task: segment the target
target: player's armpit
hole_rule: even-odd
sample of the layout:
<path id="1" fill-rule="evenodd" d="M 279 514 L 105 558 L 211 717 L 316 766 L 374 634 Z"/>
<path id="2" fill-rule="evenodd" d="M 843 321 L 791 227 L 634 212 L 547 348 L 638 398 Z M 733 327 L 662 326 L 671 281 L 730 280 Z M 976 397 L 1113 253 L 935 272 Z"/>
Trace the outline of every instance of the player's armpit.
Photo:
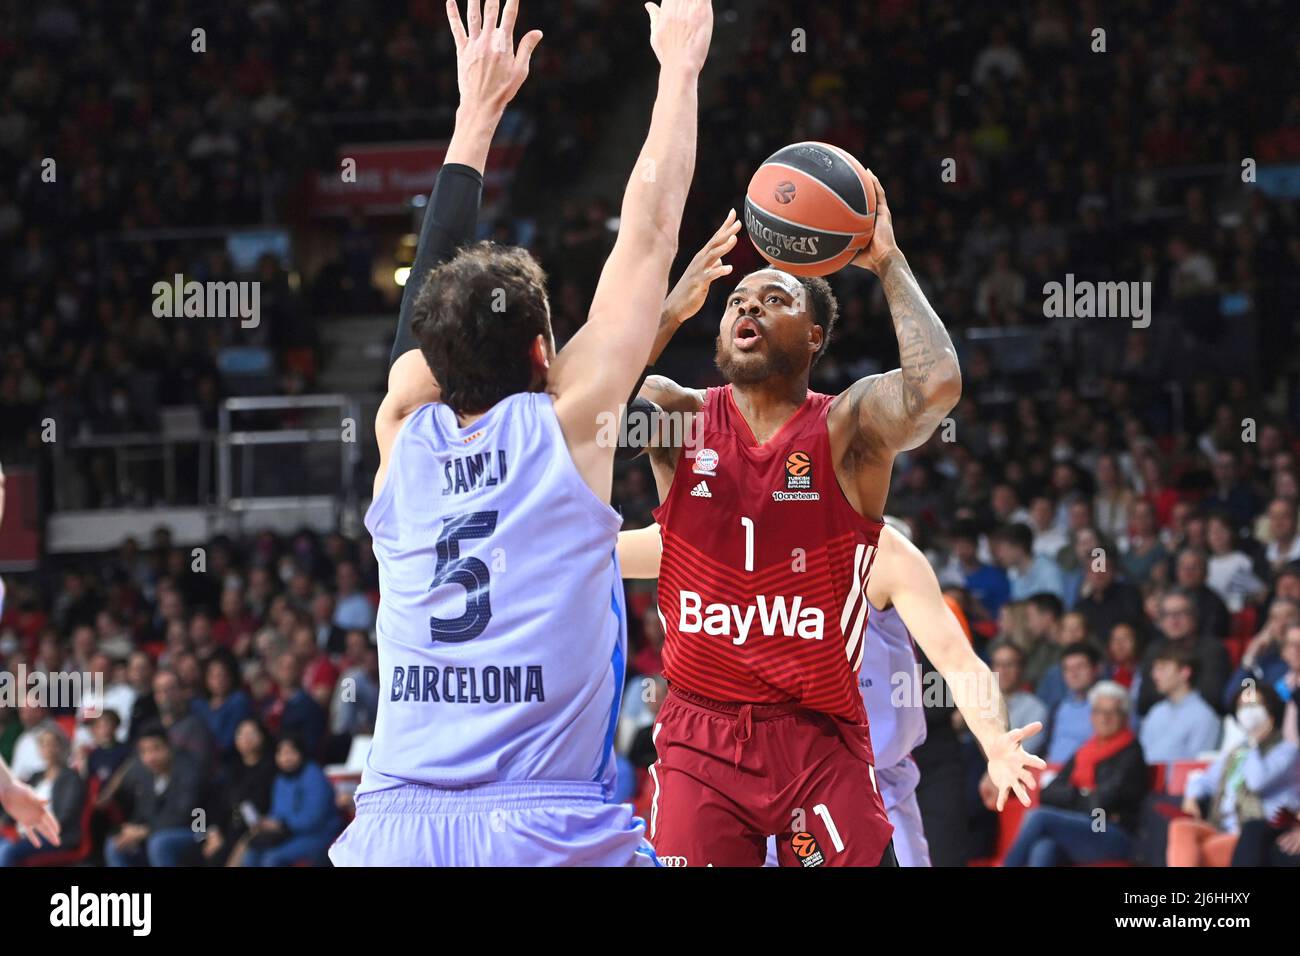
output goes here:
<path id="1" fill-rule="evenodd" d="M 644 528 L 619 532 L 617 544 L 617 553 L 622 577 L 626 579 L 656 579 L 659 573 L 662 551 L 662 540 L 658 523 Z"/>

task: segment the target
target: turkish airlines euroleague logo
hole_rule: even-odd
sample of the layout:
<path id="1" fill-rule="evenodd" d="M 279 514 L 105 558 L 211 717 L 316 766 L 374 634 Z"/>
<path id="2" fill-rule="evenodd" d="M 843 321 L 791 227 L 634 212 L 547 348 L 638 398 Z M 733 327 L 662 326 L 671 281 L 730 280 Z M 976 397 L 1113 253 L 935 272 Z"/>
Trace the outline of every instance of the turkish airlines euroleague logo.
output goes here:
<path id="1" fill-rule="evenodd" d="M 809 490 L 813 484 L 813 457 L 806 451 L 793 451 L 785 461 L 785 489 L 772 493 L 772 501 L 820 501 L 822 494 Z"/>
<path id="2" fill-rule="evenodd" d="M 811 458 L 806 452 L 796 451 L 789 455 L 786 460 L 785 467 L 787 478 L 787 489 L 792 490 L 809 488 L 811 484 L 812 470 Z"/>
<path id="3" fill-rule="evenodd" d="M 791 848 L 803 867 L 808 867 L 823 865 L 824 858 L 813 835 L 808 832 L 799 832 L 792 835 L 791 842 Z"/>
<path id="4" fill-rule="evenodd" d="M 776 186 L 774 192 L 774 197 L 777 202 L 783 205 L 792 202 L 795 197 L 796 191 L 794 183 L 787 181 L 783 181 Z"/>
<path id="5" fill-rule="evenodd" d="M 810 455 L 803 451 L 793 451 L 785 461 L 786 482 L 784 491 L 773 492 L 773 499 L 777 501 L 804 500 L 816 501 L 820 499 L 819 493 L 811 491 L 813 468 Z"/>

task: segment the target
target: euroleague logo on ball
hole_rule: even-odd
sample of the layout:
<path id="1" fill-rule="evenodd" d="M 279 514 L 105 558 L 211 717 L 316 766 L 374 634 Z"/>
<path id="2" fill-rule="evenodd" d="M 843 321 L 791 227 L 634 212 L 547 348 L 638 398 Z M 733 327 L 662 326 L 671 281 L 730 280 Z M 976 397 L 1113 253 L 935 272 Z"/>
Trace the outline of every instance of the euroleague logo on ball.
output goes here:
<path id="1" fill-rule="evenodd" d="M 793 201 L 795 197 L 796 189 L 794 183 L 788 181 L 784 181 L 776 185 L 774 192 L 774 197 L 778 203 L 785 205 Z"/>

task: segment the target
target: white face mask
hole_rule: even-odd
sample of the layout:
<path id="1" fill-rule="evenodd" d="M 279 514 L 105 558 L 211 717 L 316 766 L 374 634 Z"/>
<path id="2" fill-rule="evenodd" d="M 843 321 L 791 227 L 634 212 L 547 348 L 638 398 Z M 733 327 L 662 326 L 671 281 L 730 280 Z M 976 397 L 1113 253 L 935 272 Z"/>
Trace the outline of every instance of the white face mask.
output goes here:
<path id="1" fill-rule="evenodd" d="M 1246 733 L 1254 734 L 1270 720 L 1267 709 L 1261 704 L 1248 704 L 1241 707 L 1237 712 L 1237 721 Z"/>

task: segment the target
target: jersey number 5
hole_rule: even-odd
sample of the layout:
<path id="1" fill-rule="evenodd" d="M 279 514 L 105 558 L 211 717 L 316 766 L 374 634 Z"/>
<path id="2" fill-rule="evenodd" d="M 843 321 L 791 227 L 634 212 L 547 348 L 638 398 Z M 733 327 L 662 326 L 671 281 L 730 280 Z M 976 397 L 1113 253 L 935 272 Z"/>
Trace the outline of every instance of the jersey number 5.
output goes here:
<path id="1" fill-rule="evenodd" d="M 472 556 L 460 557 L 460 541 L 485 538 L 495 530 L 499 512 L 485 511 L 448 517 L 436 544 L 437 564 L 430 591 L 449 584 L 460 585 L 466 590 L 465 612 L 457 618 L 430 617 L 431 640 L 452 643 L 468 641 L 480 635 L 489 623 L 492 615 L 490 600 L 490 570 L 484 562 Z"/>

